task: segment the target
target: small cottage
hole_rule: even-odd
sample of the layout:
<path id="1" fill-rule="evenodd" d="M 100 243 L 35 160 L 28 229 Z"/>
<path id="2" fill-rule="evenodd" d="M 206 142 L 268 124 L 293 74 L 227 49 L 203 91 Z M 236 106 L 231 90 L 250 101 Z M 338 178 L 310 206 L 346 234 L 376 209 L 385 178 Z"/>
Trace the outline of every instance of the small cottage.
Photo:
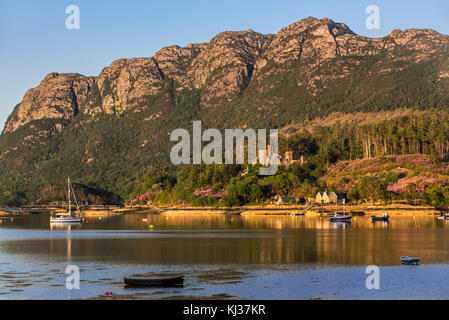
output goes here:
<path id="1" fill-rule="evenodd" d="M 333 203 L 334 204 L 340 204 L 344 202 L 345 198 L 343 194 L 342 193 L 330 192 L 327 191 L 323 192 L 318 192 L 316 196 L 315 201 L 316 203 L 325 204 Z"/>
<path id="2" fill-rule="evenodd" d="M 282 204 L 296 204 L 297 202 L 297 201 L 296 197 L 280 196 L 276 203 L 277 205 Z"/>

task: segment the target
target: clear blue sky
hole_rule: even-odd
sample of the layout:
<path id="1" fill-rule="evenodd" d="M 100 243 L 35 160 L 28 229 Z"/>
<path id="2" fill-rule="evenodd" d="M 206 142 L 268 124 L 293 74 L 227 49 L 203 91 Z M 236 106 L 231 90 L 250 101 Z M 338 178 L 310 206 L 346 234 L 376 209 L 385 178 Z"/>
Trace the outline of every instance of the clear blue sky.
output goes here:
<path id="1" fill-rule="evenodd" d="M 279 29 L 308 16 L 327 17 L 338 22 L 344 22 L 356 33 L 372 37 L 383 36 L 398 28 L 430 28 L 449 35 L 449 1 L 445 0 L 339 0 L 312 0 L 308 1 L 294 0 L 206 0 L 136 1 L 74 0 L 68 1 L 56 0 L 46 1 L 26 0 L 12 1 L 0 0 L 0 130 L 15 105 L 20 102 L 26 90 L 37 85 L 48 72 L 76 72 L 86 75 L 98 75 L 101 70 L 117 58 L 126 57 L 151 57 L 161 47 L 176 44 L 183 45 L 208 41 L 217 33 L 227 30 L 244 30 L 249 28 L 262 33 L 276 33 Z M 380 30 L 368 30 L 365 26 L 366 15 L 365 8 L 372 3 L 380 7 Z M 76 4 L 80 9 L 80 30 L 69 30 L 65 28 L 66 6 Z"/>

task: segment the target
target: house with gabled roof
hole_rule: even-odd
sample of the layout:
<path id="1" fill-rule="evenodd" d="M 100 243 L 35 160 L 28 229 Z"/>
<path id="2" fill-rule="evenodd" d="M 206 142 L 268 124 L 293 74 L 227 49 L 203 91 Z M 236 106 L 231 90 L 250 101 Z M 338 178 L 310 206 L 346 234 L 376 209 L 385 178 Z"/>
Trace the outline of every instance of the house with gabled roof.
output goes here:
<path id="1" fill-rule="evenodd" d="M 344 202 L 345 201 L 345 197 L 343 193 L 334 192 L 330 192 L 326 190 L 326 191 L 317 193 L 315 200 L 316 203 L 327 204 L 331 203 L 335 204 L 339 204 Z"/>

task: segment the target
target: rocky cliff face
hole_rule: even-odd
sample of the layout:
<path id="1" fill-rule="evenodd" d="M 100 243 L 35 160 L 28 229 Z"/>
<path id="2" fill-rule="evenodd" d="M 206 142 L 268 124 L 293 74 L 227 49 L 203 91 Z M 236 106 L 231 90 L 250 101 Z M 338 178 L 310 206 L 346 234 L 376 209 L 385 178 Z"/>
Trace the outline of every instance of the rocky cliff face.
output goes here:
<path id="1" fill-rule="evenodd" d="M 252 84 L 260 89 L 273 87 L 275 83 L 269 79 L 274 75 L 292 71 L 292 65 L 298 66 L 295 82 L 298 87 L 315 96 L 338 80 L 347 78 L 360 62 L 359 57 L 374 56 L 387 51 L 385 58 L 371 71 L 381 74 L 401 70 L 413 64 L 428 60 L 439 53 L 449 51 L 449 36 L 442 35 L 432 30 L 395 30 L 383 38 L 368 38 L 354 34 L 345 24 L 336 23 L 329 19 L 317 19 L 309 17 L 280 30 L 277 34 L 264 35 L 250 30 L 238 32 L 222 32 L 207 43 L 189 45 L 185 47 L 172 46 L 161 49 L 151 58 L 117 59 L 96 77 L 86 77 L 82 75 L 49 73 L 37 88 L 30 89 L 8 119 L 4 132 L 11 132 L 33 120 L 45 118 L 59 118 L 69 121 L 79 113 L 94 115 L 104 113 L 113 114 L 144 106 L 148 97 L 156 96 L 169 78 L 174 80 L 177 89 L 200 89 L 202 106 L 211 107 L 234 100 Z M 449 61 L 439 67 L 439 79 L 449 78 Z M 398 47 L 407 50 L 407 54 L 402 54 Z"/>
<path id="2" fill-rule="evenodd" d="M 49 73 L 42 81 L 38 87 L 28 90 L 25 95 L 21 103 L 16 106 L 13 112 L 10 116 L 4 128 L 4 132 L 11 132 L 15 130 L 19 127 L 33 120 L 44 118 L 63 118 L 69 120 L 78 114 L 81 108 L 85 106 L 89 92 L 95 80 L 94 78 L 85 76 L 78 74 L 67 74 Z"/>

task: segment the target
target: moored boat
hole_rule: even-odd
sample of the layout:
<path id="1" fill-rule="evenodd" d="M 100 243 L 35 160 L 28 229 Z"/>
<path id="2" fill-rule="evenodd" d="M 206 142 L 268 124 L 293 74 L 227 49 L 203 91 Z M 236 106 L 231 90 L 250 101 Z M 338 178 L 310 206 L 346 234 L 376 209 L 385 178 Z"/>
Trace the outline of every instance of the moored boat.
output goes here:
<path id="1" fill-rule="evenodd" d="M 417 265 L 419 263 L 420 259 L 421 258 L 417 258 L 405 256 L 401 256 L 400 259 L 402 263 L 402 264 L 413 265 Z"/>
<path id="2" fill-rule="evenodd" d="M 165 278 L 158 279 L 150 278 L 134 278 L 124 277 L 124 282 L 126 286 L 178 286 L 182 286 L 184 282 L 184 276 L 177 276 L 179 277 Z"/>
<path id="3" fill-rule="evenodd" d="M 335 212 L 334 216 L 330 217 L 329 220 L 331 222 L 351 222 L 352 215 L 344 215 L 336 213 Z"/>
<path id="4" fill-rule="evenodd" d="M 343 214 L 335 212 L 334 215 L 329 218 L 329 221 L 332 222 L 345 222 L 350 223 L 351 221 L 352 216 L 350 215 L 346 215 L 345 212 L 345 202 L 344 198 L 342 203 L 343 205 Z"/>
<path id="5" fill-rule="evenodd" d="M 67 181 L 68 195 L 68 208 L 67 212 L 59 213 L 50 216 L 50 223 L 80 223 L 82 220 L 81 214 L 82 215 L 80 208 L 79 208 L 75 193 L 74 194 L 73 188 L 70 182 L 70 181 L 69 177 Z M 71 191 L 72 189 L 75 201 L 78 211 L 78 215 L 75 214 L 71 209 Z"/>
<path id="6" fill-rule="evenodd" d="M 51 217 L 50 218 L 50 222 L 53 223 L 80 223 L 82 219 L 81 217 L 75 217 L 73 216 L 69 213 L 59 213 Z"/>
<path id="7" fill-rule="evenodd" d="M 373 222 L 378 221 L 389 221 L 389 217 L 388 213 L 383 213 L 381 217 L 371 216 Z"/>

